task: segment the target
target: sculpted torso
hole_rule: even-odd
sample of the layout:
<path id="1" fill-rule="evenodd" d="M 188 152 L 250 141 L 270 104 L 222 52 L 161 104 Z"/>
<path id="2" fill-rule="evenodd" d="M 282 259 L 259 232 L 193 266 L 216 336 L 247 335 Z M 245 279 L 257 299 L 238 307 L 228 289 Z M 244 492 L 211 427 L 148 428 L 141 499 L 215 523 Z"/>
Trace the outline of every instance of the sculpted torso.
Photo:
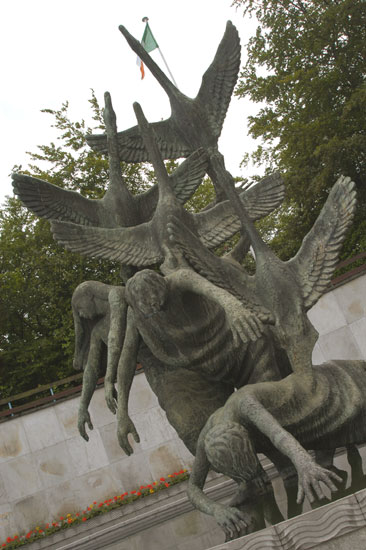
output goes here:
<path id="1" fill-rule="evenodd" d="M 279 378 L 271 344 L 265 337 L 253 343 L 244 343 L 239 339 L 235 340 L 223 309 L 216 303 L 190 291 L 183 290 L 169 277 L 164 278 L 153 272 L 146 270 L 135 275 L 129 282 L 126 289 L 126 299 L 133 311 L 134 323 L 146 345 L 159 360 L 172 367 L 181 367 L 201 373 L 206 379 L 221 380 L 239 387 L 246 383 L 262 380 Z"/>

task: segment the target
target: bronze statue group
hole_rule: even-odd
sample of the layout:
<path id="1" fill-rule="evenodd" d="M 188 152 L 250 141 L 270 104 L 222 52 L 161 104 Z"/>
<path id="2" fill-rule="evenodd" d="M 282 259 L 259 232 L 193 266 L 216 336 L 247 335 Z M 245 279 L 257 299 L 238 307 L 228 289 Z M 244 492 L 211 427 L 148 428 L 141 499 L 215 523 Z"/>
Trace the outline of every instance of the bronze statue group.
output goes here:
<path id="1" fill-rule="evenodd" d="M 80 434 L 88 441 L 86 426 L 93 428 L 88 409 L 99 376 L 104 375 L 106 404 L 117 417 L 117 438 L 125 453 L 133 453 L 129 433 L 138 442 L 140 438 L 128 413 L 128 400 L 137 362 L 141 362 L 148 381 L 168 419 L 195 458 L 189 483 L 188 496 L 198 509 L 215 517 L 230 539 L 264 526 L 264 519 L 273 523 L 283 519 L 275 503 L 271 486 L 256 453 L 264 453 L 273 461 L 283 478 L 288 495 L 289 515 L 298 514 L 303 497 L 322 499 L 342 485 L 341 473 L 332 464 L 335 447 L 347 446 L 352 457 L 352 445 L 365 442 L 366 364 L 362 361 L 331 361 L 319 366 L 312 366 L 312 351 L 318 336 L 306 313 L 327 289 L 356 206 L 355 186 L 348 177 L 339 176 L 319 216 L 295 257 L 283 263 L 263 241 L 253 222 L 271 212 L 284 198 L 284 185 L 278 172 L 238 192 L 217 145 L 240 66 L 240 44 L 237 30 L 230 22 L 195 99 L 187 98 L 168 79 L 137 40 L 122 26 L 121 32 L 167 93 L 173 110 L 168 120 L 148 124 L 140 105 L 134 104 L 137 126 L 118 133 L 110 95 L 105 93 L 105 134 L 87 136 L 89 146 L 109 157 L 110 183 L 103 200 L 92 200 L 23 174 L 13 174 L 13 187 L 22 202 L 37 214 L 50 220 L 54 238 L 66 248 L 84 255 L 114 260 L 121 264 L 121 287 L 88 280 L 77 287 L 71 300 L 75 327 L 75 368 L 84 370 L 78 422 Z M 152 162 L 158 184 L 144 193 L 132 197 L 121 174 L 120 162 Z M 202 492 L 209 469 L 226 474 L 239 484 L 230 506 L 212 501 Z M 183 207 L 208 173 L 216 190 L 216 202 L 194 215 Z M 212 251 L 240 231 L 240 241 L 229 254 L 219 257 Z M 241 263 L 252 245 L 256 266 L 255 275 L 249 275 Z M 164 159 L 185 159 L 171 176 L 167 174 Z M 315 459 L 306 450 L 315 450 Z"/>

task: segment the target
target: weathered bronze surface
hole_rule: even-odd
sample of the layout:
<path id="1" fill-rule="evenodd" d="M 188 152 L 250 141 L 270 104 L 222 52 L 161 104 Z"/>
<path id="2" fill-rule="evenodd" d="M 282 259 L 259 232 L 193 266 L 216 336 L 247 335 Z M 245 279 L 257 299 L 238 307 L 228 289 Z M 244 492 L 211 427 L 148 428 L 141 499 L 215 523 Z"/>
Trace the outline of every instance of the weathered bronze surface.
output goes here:
<path id="1" fill-rule="evenodd" d="M 133 453 L 129 433 L 138 441 L 137 431 L 128 413 L 129 395 L 137 361 L 142 363 L 148 380 L 169 420 L 195 458 L 188 494 L 196 507 L 215 517 L 230 539 L 264 526 L 264 519 L 273 523 L 283 519 L 274 500 L 272 488 L 257 458 L 258 451 L 264 453 L 275 463 L 285 482 L 291 515 L 298 512 L 302 498 L 324 498 L 322 483 L 333 492 L 342 481 L 331 463 L 335 446 L 366 442 L 365 422 L 366 363 L 358 361 L 332 361 L 315 368 L 310 360 L 317 333 L 306 315 L 328 286 L 356 206 L 355 185 L 342 175 L 335 184 L 319 216 L 295 257 L 283 263 L 262 240 L 253 222 L 271 212 L 283 200 L 284 188 L 281 176 L 276 172 L 255 185 L 238 192 L 217 145 L 240 66 L 240 42 L 236 28 L 230 22 L 195 99 L 188 98 L 175 87 L 134 37 L 123 27 L 119 28 L 129 44 L 148 67 L 169 97 L 172 113 L 168 120 L 149 124 L 139 104 L 134 105 L 138 125 L 118 133 L 110 95 L 105 93 L 105 134 L 88 136 L 88 143 L 94 149 L 109 156 L 110 184 L 102 200 L 91 200 L 20 173 L 13 176 L 15 194 L 37 214 L 50 220 L 55 239 L 67 249 L 89 256 L 115 260 L 142 270 L 125 279 L 125 286 L 114 287 L 91 281 L 83 282 L 74 292 L 72 303 L 75 325 L 75 367 L 85 370 L 79 414 L 79 433 L 88 440 L 85 425 L 92 429 L 88 408 L 99 374 L 105 373 L 106 404 L 117 416 L 117 435 L 120 446 L 128 454 Z M 158 185 L 134 198 L 128 191 L 120 170 L 120 162 L 152 162 Z M 238 483 L 238 491 L 229 507 L 212 502 L 202 491 L 210 467 L 231 477 Z M 208 173 L 216 189 L 216 203 L 195 215 L 182 207 Z M 219 257 L 211 251 L 239 231 L 242 237 L 232 253 Z M 256 275 L 249 275 L 241 263 L 251 244 L 256 260 Z M 172 176 L 168 176 L 163 160 L 187 157 Z M 294 490 L 295 468 L 298 476 L 297 506 Z M 305 450 L 316 450 L 316 462 Z"/>

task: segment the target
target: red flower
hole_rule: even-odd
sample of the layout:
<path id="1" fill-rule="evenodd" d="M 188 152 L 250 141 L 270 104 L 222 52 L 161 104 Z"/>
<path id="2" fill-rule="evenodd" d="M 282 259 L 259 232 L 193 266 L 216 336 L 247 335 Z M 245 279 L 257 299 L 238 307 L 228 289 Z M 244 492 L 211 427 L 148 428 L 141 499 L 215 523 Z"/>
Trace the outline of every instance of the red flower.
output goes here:
<path id="1" fill-rule="evenodd" d="M 134 491 L 131 491 L 131 494 L 136 494 L 136 490 L 132 490 Z"/>
<path id="2" fill-rule="evenodd" d="M 18 539 L 18 535 L 15 535 L 13 540 L 14 540 Z"/>
<path id="3" fill-rule="evenodd" d="M 99 503 L 98 507 L 101 508 L 103 505 L 103 503 Z"/>
<path id="4" fill-rule="evenodd" d="M 116 495 L 113 500 L 116 501 L 118 500 L 118 498 Z"/>
<path id="5" fill-rule="evenodd" d="M 30 538 L 32 533 L 30 531 L 28 534 L 27 532 L 26 538 L 29 539 Z"/>
<path id="6" fill-rule="evenodd" d="M 145 489 L 145 486 L 140 486 L 140 490 Z"/>
<path id="7" fill-rule="evenodd" d="M 70 525 L 73 521 L 73 519 L 71 518 L 70 519 L 69 517 L 68 522 Z"/>
<path id="8" fill-rule="evenodd" d="M 6 540 L 8 543 L 12 542 L 13 539 L 10 537 L 9 536 Z"/>
<path id="9" fill-rule="evenodd" d="M 93 504 L 96 505 L 97 503 L 97 501 L 94 501 Z"/>
<path id="10" fill-rule="evenodd" d="M 137 492 L 137 496 L 141 496 L 142 493 L 141 492 Z"/>
<path id="11" fill-rule="evenodd" d="M 37 532 L 42 533 L 43 533 L 43 530 L 41 529 Z"/>
<path id="12" fill-rule="evenodd" d="M 169 487 L 170 485 L 167 481 L 165 484 L 166 487 Z"/>
<path id="13" fill-rule="evenodd" d="M 87 519 L 88 518 L 84 517 L 82 519 L 83 522 L 87 521 Z"/>
<path id="14" fill-rule="evenodd" d="M 166 480 L 164 479 L 166 478 L 162 477 L 161 476 L 160 481 L 164 482 Z"/>
<path id="15" fill-rule="evenodd" d="M 63 521 L 64 519 L 63 515 L 62 517 L 61 515 L 60 520 Z"/>

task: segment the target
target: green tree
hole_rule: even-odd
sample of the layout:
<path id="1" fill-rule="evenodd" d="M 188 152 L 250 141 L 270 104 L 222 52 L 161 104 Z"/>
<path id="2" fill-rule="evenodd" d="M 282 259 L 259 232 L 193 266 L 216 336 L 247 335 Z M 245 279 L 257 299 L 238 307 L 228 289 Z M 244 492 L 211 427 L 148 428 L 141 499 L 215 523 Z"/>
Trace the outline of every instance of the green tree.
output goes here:
<path id="1" fill-rule="evenodd" d="M 97 280 L 110 284 L 121 284 L 119 264 L 102 260 L 95 260 L 74 254 L 61 247 L 53 240 L 48 221 L 36 217 L 15 198 L 9 198 L 0 213 L 0 282 L 1 286 L 0 305 L 0 396 L 5 397 L 73 374 L 72 361 L 74 346 L 74 335 L 71 308 L 71 296 L 77 285 L 86 280 Z M 86 144 L 85 135 L 95 130 L 104 131 L 102 112 L 93 93 L 90 101 L 95 124 L 93 129 L 87 128 L 84 121 L 71 121 L 68 114 L 68 102 L 64 103 L 59 110 L 46 109 L 42 112 L 52 116 L 54 127 L 60 132 L 57 144 L 53 143 L 40 147 L 37 153 L 30 153 L 30 163 L 27 169 L 17 166 L 13 170 L 38 177 L 61 187 L 77 191 L 89 198 L 102 198 L 108 184 L 108 160 L 93 152 Z M 155 183 L 155 177 L 150 165 L 121 163 L 122 173 L 131 192 L 138 193 Z M 198 211 L 214 198 L 212 186 L 208 181 L 198 190 L 187 206 L 192 211 Z M 177 165 L 177 161 L 167 161 L 167 169 L 171 173 Z"/>
<path id="2" fill-rule="evenodd" d="M 240 97 L 247 97 L 260 104 L 259 113 L 249 118 L 250 132 L 253 137 L 262 139 L 253 156 L 256 164 L 265 164 L 268 170 L 280 169 L 284 173 L 287 189 L 287 201 L 282 209 L 261 224 L 264 233 L 283 258 L 289 258 L 298 248 L 302 239 L 313 223 L 332 186 L 340 174 L 349 175 L 357 185 L 359 204 L 354 223 L 343 249 L 342 257 L 351 257 L 366 248 L 366 4 L 363 0 L 235 0 L 233 4 L 243 9 L 246 16 L 255 15 L 258 21 L 257 33 L 250 38 L 247 47 L 247 60 L 242 71 L 236 93 Z"/>
<path id="3" fill-rule="evenodd" d="M 118 264 L 85 258 L 67 251 L 55 243 L 46 220 L 38 219 L 15 198 L 9 198 L 0 213 L 0 282 L 1 286 L 0 305 L 0 392 L 3 397 L 59 379 L 74 373 L 72 366 L 73 346 L 73 325 L 70 300 L 74 289 L 84 280 L 98 280 L 111 284 L 121 284 Z M 39 147 L 39 152 L 30 154 L 31 161 L 27 171 L 18 166 L 14 170 L 24 172 L 65 188 L 77 190 L 89 198 L 101 198 L 108 184 L 108 160 L 92 152 L 86 145 L 85 134 L 92 131 L 83 121 L 73 123 L 68 116 L 68 102 L 58 110 L 45 110 L 54 120 L 53 124 L 60 133 L 58 143 Z M 148 166 L 121 164 L 122 172 L 132 193 L 145 189 L 150 185 Z M 90 101 L 96 128 L 103 129 L 102 113 L 93 94 Z"/>

